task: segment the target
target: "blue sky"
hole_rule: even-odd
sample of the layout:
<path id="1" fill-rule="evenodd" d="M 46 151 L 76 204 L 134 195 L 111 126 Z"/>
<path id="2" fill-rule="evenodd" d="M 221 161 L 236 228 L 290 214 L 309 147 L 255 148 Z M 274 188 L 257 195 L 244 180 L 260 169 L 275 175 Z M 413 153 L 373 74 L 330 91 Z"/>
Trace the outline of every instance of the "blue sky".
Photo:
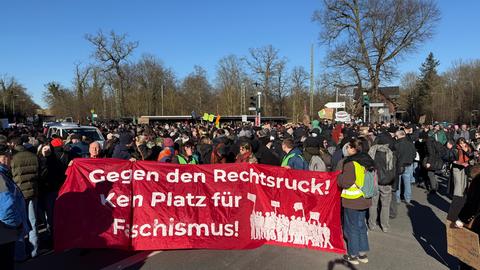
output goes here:
<path id="1" fill-rule="evenodd" d="M 26 87 L 36 102 L 43 106 L 42 93 L 47 82 L 55 80 L 68 87 L 72 84 L 75 63 L 87 64 L 93 62 L 91 55 L 93 48 L 83 37 L 88 33 L 95 33 L 100 29 L 107 31 L 114 30 L 118 33 L 128 33 L 130 40 L 139 41 L 139 46 L 133 56 L 133 60 L 145 53 L 153 54 L 174 70 L 180 79 L 192 71 L 194 65 L 201 65 L 206 69 L 210 78 L 214 78 L 216 65 L 219 59 L 230 54 L 241 56 L 248 55 L 248 48 L 259 47 L 271 44 L 289 59 L 289 68 L 300 64 L 309 70 L 310 46 L 315 43 L 315 74 L 321 73 L 321 63 L 325 49 L 317 44 L 319 26 L 311 20 L 312 13 L 320 7 L 320 1 L 298 0 L 294 1 L 266 0 L 218 1 L 208 0 L 151 1 L 93 0 L 71 1 L 36 0 L 26 1 L 3 1 L 1 6 L 0 41 L 0 75 L 13 76 Z M 457 1 L 442 0 L 438 2 L 442 17 L 434 38 L 422 46 L 417 53 L 408 56 L 398 66 L 402 73 L 416 71 L 430 50 L 441 61 L 440 71 L 447 70 L 455 60 L 480 59 L 480 23 L 477 16 L 480 6 L 480 1 L 473 0 Z"/>

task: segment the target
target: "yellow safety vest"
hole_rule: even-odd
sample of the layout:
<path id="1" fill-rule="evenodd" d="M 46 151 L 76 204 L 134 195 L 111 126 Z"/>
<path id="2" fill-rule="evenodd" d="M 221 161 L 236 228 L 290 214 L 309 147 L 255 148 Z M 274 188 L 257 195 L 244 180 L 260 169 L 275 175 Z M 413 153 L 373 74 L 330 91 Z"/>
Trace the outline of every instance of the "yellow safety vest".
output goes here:
<path id="1" fill-rule="evenodd" d="M 302 156 L 295 153 L 291 153 L 287 155 L 282 159 L 281 166 L 281 167 L 285 167 L 288 166 L 288 163 L 290 159 L 297 155 L 303 160 L 303 157 Z"/>
<path id="2" fill-rule="evenodd" d="M 355 161 L 353 161 L 354 166 L 355 170 L 355 183 L 351 186 L 349 188 L 345 189 L 342 190 L 341 197 L 347 199 L 356 199 L 364 196 L 364 195 L 360 188 L 364 185 L 365 169 L 365 167 L 364 167 Z"/>
<path id="3" fill-rule="evenodd" d="M 186 158 L 181 155 L 178 155 L 177 158 L 178 158 L 179 164 L 187 164 L 187 160 Z M 197 164 L 197 163 L 195 159 L 195 158 L 192 157 L 190 162 L 188 164 Z"/>

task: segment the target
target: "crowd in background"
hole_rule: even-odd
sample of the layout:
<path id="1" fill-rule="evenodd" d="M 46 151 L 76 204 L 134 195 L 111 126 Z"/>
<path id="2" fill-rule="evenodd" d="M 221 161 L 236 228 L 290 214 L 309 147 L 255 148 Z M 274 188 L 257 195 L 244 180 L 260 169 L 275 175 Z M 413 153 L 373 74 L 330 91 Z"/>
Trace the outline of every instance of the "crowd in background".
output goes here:
<path id="1" fill-rule="evenodd" d="M 446 181 L 448 188 L 446 195 L 464 198 L 472 181 L 480 147 L 480 130 L 476 127 L 437 124 L 423 125 L 404 123 L 375 123 L 368 125 L 349 124 L 315 120 L 308 124 L 282 124 L 266 123 L 259 127 L 240 123 L 221 124 L 220 128 L 212 124 L 199 122 L 156 123 L 147 125 L 100 123 L 97 126 L 107 140 L 103 144 L 77 134 L 71 134 L 66 140 L 54 135 L 50 138 L 46 138 L 46 129 L 29 126 L 2 131 L 0 138 L 0 240 L 0 256 L 2 260 L 15 257 L 16 262 L 38 255 L 40 240 L 38 230 L 40 224 L 46 225 L 47 233 L 50 237 L 54 231 L 53 210 L 58 192 L 65 179 L 65 171 L 75 158 L 116 158 L 134 161 L 147 160 L 163 163 L 192 164 L 210 164 L 243 162 L 265 164 L 301 170 L 326 171 L 341 170 L 337 183 L 342 189 L 343 226 L 348 252 L 344 259 L 353 264 L 366 263 L 368 259 L 366 254 L 369 249 L 367 230 L 381 230 L 387 234 L 390 229 L 390 220 L 396 217 L 397 207 L 403 202 L 408 207 L 412 207 L 412 185 L 416 184 L 426 189 L 434 197 L 439 191 L 439 181 Z M 372 199 L 362 196 L 359 183 L 363 181 L 361 171 L 375 171 L 378 178 L 378 192 Z M 458 226 L 468 223 L 479 211 L 479 192 L 469 192 L 466 206 L 459 216 Z"/>

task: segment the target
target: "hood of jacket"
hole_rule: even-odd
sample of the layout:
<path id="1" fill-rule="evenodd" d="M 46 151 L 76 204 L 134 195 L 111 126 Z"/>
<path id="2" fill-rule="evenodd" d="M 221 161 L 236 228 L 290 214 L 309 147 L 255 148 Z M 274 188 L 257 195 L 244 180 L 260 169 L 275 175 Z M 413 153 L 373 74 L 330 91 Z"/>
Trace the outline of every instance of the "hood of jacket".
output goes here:
<path id="1" fill-rule="evenodd" d="M 302 151 L 298 148 L 296 147 L 292 149 L 287 155 L 294 153 L 294 154 L 298 155 L 302 155 Z"/>
<path id="2" fill-rule="evenodd" d="M 305 153 L 307 153 L 311 155 L 320 155 L 320 152 L 319 147 L 305 147 L 304 152 Z"/>
<path id="3" fill-rule="evenodd" d="M 373 160 L 367 153 L 361 152 L 351 156 L 347 157 L 344 163 L 345 164 L 352 161 L 355 161 L 369 170 L 375 168 L 375 164 Z"/>

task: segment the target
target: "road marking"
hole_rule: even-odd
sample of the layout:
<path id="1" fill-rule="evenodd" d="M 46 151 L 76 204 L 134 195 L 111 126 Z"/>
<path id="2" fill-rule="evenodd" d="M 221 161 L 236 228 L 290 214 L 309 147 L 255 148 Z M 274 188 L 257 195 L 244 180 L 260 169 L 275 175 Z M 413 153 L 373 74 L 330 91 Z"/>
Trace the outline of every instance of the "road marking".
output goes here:
<path id="1" fill-rule="evenodd" d="M 155 251 L 153 252 L 149 251 L 146 251 L 142 252 L 124 259 L 118 262 L 103 268 L 100 270 L 117 270 L 124 269 L 133 265 L 137 263 L 145 260 L 162 252 L 163 251 Z"/>

